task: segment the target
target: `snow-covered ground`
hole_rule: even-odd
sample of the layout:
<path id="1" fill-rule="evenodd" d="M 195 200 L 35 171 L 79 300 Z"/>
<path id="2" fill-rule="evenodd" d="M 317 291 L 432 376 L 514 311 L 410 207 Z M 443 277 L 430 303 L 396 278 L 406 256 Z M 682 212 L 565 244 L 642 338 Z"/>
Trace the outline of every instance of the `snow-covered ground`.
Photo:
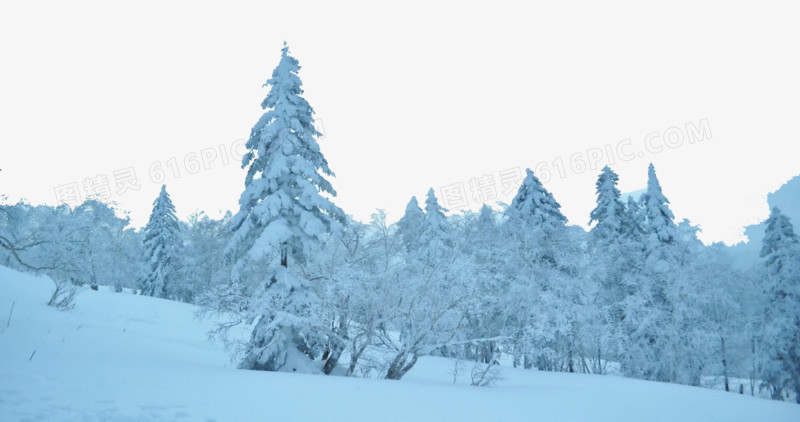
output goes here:
<path id="1" fill-rule="evenodd" d="M 212 323 L 194 319 L 195 306 L 106 290 L 81 292 L 74 310 L 65 312 L 45 306 L 52 287 L 49 279 L 23 274 L 0 266 L 0 421 L 257 421 L 289 420 L 308 421 L 566 421 L 800 421 L 800 406 L 705 389 L 605 376 L 539 372 L 502 367 L 502 380 L 489 389 L 465 385 L 468 374 L 453 385 L 453 360 L 426 357 L 401 381 L 393 381 L 236 370 L 223 347 L 205 340 Z"/>

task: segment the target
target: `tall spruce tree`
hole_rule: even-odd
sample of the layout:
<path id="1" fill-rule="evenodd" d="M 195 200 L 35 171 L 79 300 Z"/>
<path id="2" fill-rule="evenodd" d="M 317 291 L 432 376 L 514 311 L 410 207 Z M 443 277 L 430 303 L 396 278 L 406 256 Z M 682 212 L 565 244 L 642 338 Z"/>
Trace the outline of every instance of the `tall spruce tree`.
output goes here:
<path id="1" fill-rule="evenodd" d="M 165 298 L 169 297 L 174 289 L 173 284 L 178 283 L 180 275 L 179 271 L 181 238 L 180 228 L 175 213 L 175 208 L 166 189 L 166 185 L 162 185 L 161 191 L 154 204 L 150 218 L 144 229 L 144 246 L 146 253 L 145 273 L 140 282 L 142 294 Z"/>
<path id="2" fill-rule="evenodd" d="M 526 169 L 526 176 L 510 206 L 506 211 L 506 215 L 512 219 L 520 219 L 534 226 L 541 227 L 559 227 L 564 225 L 567 221 L 566 217 L 560 212 L 560 205 L 555 199 L 551 193 L 546 190 L 539 180 L 530 169 Z"/>
<path id="3" fill-rule="evenodd" d="M 265 85 L 271 88 L 261 107 L 266 111 L 254 126 L 246 145 L 249 151 L 242 158 L 242 167 L 248 167 L 245 179 L 245 189 L 239 200 L 240 209 L 232 221 L 233 235 L 227 249 L 229 255 L 235 262 L 231 276 L 235 281 L 249 261 L 273 258 L 266 280 L 266 288 L 253 313 L 257 321 L 240 366 L 245 369 L 300 371 L 312 370 L 309 361 L 317 356 L 324 340 L 320 338 L 315 312 L 317 299 L 308 280 L 297 271 L 290 271 L 290 258 L 303 262 L 318 246 L 323 236 L 332 230 L 343 217 L 343 212 L 324 195 L 335 196 L 335 191 L 325 176 L 333 176 L 315 138 L 321 134 L 314 127 L 313 109 L 303 97 L 302 82 L 298 76 L 299 62 L 290 55 L 288 46 L 284 43 L 279 64 Z"/>
<path id="4" fill-rule="evenodd" d="M 598 177 L 596 184 L 596 207 L 591 211 L 589 223 L 597 222 L 590 232 L 588 253 L 591 263 L 588 270 L 592 278 L 598 282 L 598 292 L 593 299 L 596 305 L 593 309 L 597 314 L 588 321 L 595 332 L 588 340 L 592 353 L 591 362 L 596 371 L 601 372 L 605 371 L 603 360 L 615 359 L 620 349 L 620 333 L 623 327 L 625 302 L 629 292 L 626 282 L 634 273 L 634 263 L 642 251 L 631 238 L 631 234 L 639 232 L 633 225 L 632 217 L 620 199 L 620 193 L 617 187 L 618 175 L 606 165 Z M 632 212 L 638 212 L 633 207 Z"/>
<path id="5" fill-rule="evenodd" d="M 620 192 L 617 187 L 618 179 L 618 175 L 606 165 L 597 179 L 596 186 L 597 204 L 590 214 L 590 219 L 589 223 L 598 222 L 591 230 L 592 236 L 596 241 L 601 239 L 608 240 L 615 238 L 622 233 L 622 226 L 624 218 L 625 208 L 620 199 Z"/>
<path id="6" fill-rule="evenodd" d="M 425 217 L 423 210 L 420 207 L 416 196 L 413 196 L 407 204 L 404 215 L 397 223 L 398 229 L 398 233 L 407 251 L 409 252 L 417 247 L 420 239 L 419 237 L 421 229 L 422 223 Z"/>
<path id="7" fill-rule="evenodd" d="M 425 204 L 425 212 L 421 229 L 421 236 L 427 248 L 429 253 L 433 252 L 432 249 L 439 249 L 451 246 L 451 236 L 447 219 L 444 213 L 447 211 L 438 202 L 432 187 L 427 194 Z"/>
<path id="8" fill-rule="evenodd" d="M 765 264 L 770 274 L 787 274 L 795 269 L 791 267 L 797 258 L 796 253 L 800 242 L 788 217 L 781 212 L 779 208 L 773 207 L 770 216 L 766 222 L 767 225 L 762 243 L 762 248 L 760 252 L 760 257 L 765 258 Z"/>
<path id="9" fill-rule="evenodd" d="M 528 259 L 532 262 L 545 262 L 555 268 L 565 269 L 574 265 L 567 256 L 570 248 L 566 228 L 567 218 L 560 212 L 560 205 L 550 192 L 546 190 L 539 180 L 530 169 L 526 169 L 526 175 L 516 195 L 505 212 L 507 218 L 504 227 L 510 236 L 520 241 L 520 248 L 531 253 Z"/>
<path id="10" fill-rule="evenodd" d="M 769 385 L 774 399 L 783 399 L 789 389 L 794 393 L 796 401 L 800 404 L 800 242 L 788 217 L 777 208 L 773 207 L 767 223 L 760 256 L 765 259 L 764 263 L 767 271 L 767 291 L 769 303 L 766 314 L 769 326 L 767 340 L 773 356 L 767 363 L 763 377 Z"/>
<path id="11" fill-rule="evenodd" d="M 623 362 L 623 370 L 628 374 L 647 379 L 672 382 L 680 371 L 679 367 L 684 363 L 680 354 L 680 331 L 687 328 L 681 326 L 682 322 L 674 312 L 673 296 L 676 289 L 680 289 L 678 282 L 679 274 L 675 271 L 679 265 L 677 244 L 678 232 L 673 213 L 668 206 L 669 202 L 662 192 L 653 164 L 648 166 L 648 184 L 647 189 L 641 200 L 645 216 L 644 229 L 645 235 L 643 268 L 634 284 L 635 292 L 628 300 L 626 323 L 629 342 Z"/>
<path id="12" fill-rule="evenodd" d="M 645 211 L 646 219 L 646 227 L 645 229 L 649 236 L 648 242 L 650 247 L 655 247 L 661 245 L 674 245 L 677 237 L 677 227 L 674 221 L 674 215 L 669 207 L 669 200 L 664 196 L 653 165 L 651 162 L 648 168 L 648 184 L 647 189 L 642 199 Z"/>
<path id="13" fill-rule="evenodd" d="M 511 306 L 512 312 L 509 334 L 513 339 L 511 346 L 515 365 L 520 364 L 527 368 L 535 366 L 542 370 L 553 370 L 572 369 L 578 313 L 577 307 L 572 306 L 580 295 L 575 276 L 579 264 L 577 243 L 573 231 L 566 228 L 567 218 L 560 212 L 560 206 L 551 193 L 547 191 L 531 170 L 527 169 L 525 178 L 512 202 L 505 212 L 506 218 L 503 229 L 508 237 L 510 247 L 509 264 L 515 277 L 514 294 L 519 300 Z M 568 310 L 557 315 L 537 311 L 552 308 Z"/>

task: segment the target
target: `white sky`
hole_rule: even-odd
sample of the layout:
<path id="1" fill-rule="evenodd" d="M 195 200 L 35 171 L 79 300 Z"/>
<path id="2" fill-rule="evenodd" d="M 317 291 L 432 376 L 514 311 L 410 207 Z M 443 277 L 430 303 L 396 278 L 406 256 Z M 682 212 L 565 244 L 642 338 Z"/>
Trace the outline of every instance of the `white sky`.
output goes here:
<path id="1" fill-rule="evenodd" d="M 765 194 L 800 172 L 797 119 L 800 114 L 799 11 L 791 3 L 758 2 L 749 7 L 728 2 L 680 2 L 646 7 L 640 3 L 567 3 L 525 6 L 495 1 L 488 7 L 469 6 L 464 2 L 441 4 L 404 2 L 400 5 L 307 3 L 293 1 L 220 6 L 140 2 L 125 6 L 102 2 L 6 2 L 0 3 L 0 191 L 13 201 L 23 197 L 34 203 L 56 203 L 55 187 L 71 185 L 99 175 L 106 175 L 119 208 L 130 211 L 134 224 L 144 225 L 161 183 L 152 182 L 149 169 L 165 168 L 165 182 L 182 218 L 199 209 L 214 215 L 220 210 L 235 209 L 243 186 L 243 169 L 218 153 L 212 162 L 210 149 L 244 140 L 262 111 L 259 106 L 267 91 L 261 87 L 277 63 L 284 39 L 303 67 L 299 75 L 327 135 L 319 143 L 337 177 L 333 181 L 341 208 L 363 220 L 378 207 L 388 210 L 391 219 L 398 219 L 410 196 L 462 182 L 469 196 L 469 180 L 488 173 L 500 189 L 503 170 L 544 165 L 553 174 L 546 183 L 572 223 L 585 225 L 594 202 L 594 181 L 609 157 L 604 153 L 594 170 L 570 167 L 570 156 L 630 139 L 631 160 L 615 159 L 622 192 L 645 187 L 647 164 L 652 161 L 677 218 L 689 218 L 703 228 L 703 241 L 737 241 L 743 226 L 768 216 Z M 663 144 L 664 131 L 706 119 L 712 138 L 653 154 L 642 147 L 648 134 L 656 131 L 655 145 Z M 117 194 L 114 172 L 134 167 L 141 189 Z M 205 149 L 207 165 L 191 175 L 185 167 Z M 508 201 L 512 195 L 499 193 L 498 200 Z"/>

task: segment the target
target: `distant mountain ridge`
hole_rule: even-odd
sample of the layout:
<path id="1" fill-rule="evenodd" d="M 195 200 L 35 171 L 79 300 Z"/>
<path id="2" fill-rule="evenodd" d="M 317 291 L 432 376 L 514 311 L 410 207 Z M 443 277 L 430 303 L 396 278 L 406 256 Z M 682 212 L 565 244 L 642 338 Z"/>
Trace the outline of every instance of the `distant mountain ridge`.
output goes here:
<path id="1" fill-rule="evenodd" d="M 778 207 L 782 213 L 789 217 L 796 233 L 800 230 L 800 175 L 796 175 L 775 191 L 767 195 L 767 201 L 770 210 L 774 207 Z M 759 254 L 766 226 L 764 221 L 758 224 L 746 226 L 744 234 L 749 240 L 729 247 L 729 252 L 733 256 L 735 265 L 740 268 L 747 268 L 760 261 Z"/>
<path id="2" fill-rule="evenodd" d="M 787 215 L 795 228 L 795 232 L 800 234 L 800 174 L 790 179 L 779 188 L 767 195 L 767 202 L 770 210 L 777 206 L 783 214 Z M 760 262 L 759 254 L 766 226 L 765 220 L 757 224 L 746 226 L 744 233 L 748 240 L 728 247 L 729 252 L 734 259 L 734 264 L 737 268 L 746 269 Z M 630 196 L 637 200 L 647 189 L 641 189 L 621 194 L 621 199 L 625 204 Z"/>

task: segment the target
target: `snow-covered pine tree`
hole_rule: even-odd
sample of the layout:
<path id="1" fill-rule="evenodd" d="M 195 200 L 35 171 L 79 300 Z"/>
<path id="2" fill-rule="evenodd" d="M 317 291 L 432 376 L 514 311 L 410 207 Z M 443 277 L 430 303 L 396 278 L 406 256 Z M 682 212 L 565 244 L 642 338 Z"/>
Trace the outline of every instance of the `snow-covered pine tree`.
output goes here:
<path id="1" fill-rule="evenodd" d="M 646 235 L 645 249 L 646 263 L 645 270 L 653 277 L 649 280 L 654 282 L 654 292 L 658 301 L 663 302 L 666 296 L 664 292 L 669 275 L 677 264 L 678 258 L 677 242 L 678 236 L 678 228 L 674 221 L 674 215 L 668 206 L 669 201 L 663 194 L 652 163 L 648 166 L 648 187 L 641 200 L 643 204 L 646 219 L 644 228 Z"/>
<path id="2" fill-rule="evenodd" d="M 452 246 L 452 241 L 447 218 L 444 214 L 447 210 L 442 207 L 438 202 L 432 187 L 427 194 L 425 204 L 425 212 L 421 227 L 420 234 L 428 253 L 440 252 L 445 248 Z"/>
<path id="3" fill-rule="evenodd" d="M 545 189 L 539 180 L 530 169 L 526 169 L 526 176 L 510 206 L 506 211 L 506 215 L 512 219 L 520 219 L 534 226 L 541 227 L 560 227 L 566 224 L 567 218 L 560 212 L 560 205 L 554 198 L 552 194 Z"/>
<path id="4" fill-rule="evenodd" d="M 648 167 L 648 187 L 641 199 L 644 208 L 645 224 L 644 261 L 642 271 L 634 282 L 636 291 L 633 296 L 628 298 L 626 323 L 628 332 L 627 356 L 623 360 L 623 370 L 630 375 L 648 379 L 671 382 L 676 380 L 681 357 L 678 352 L 681 332 L 680 317 L 673 314 L 674 309 L 670 299 L 677 285 L 678 249 L 677 244 L 678 232 L 673 213 L 668 206 L 669 202 L 663 193 L 652 163 Z"/>
<path id="5" fill-rule="evenodd" d="M 576 252 L 566 229 L 567 218 L 560 212 L 560 205 L 550 192 L 546 190 L 539 180 L 530 169 L 526 169 L 526 176 L 510 205 L 505 211 L 506 220 L 504 229 L 511 238 L 519 242 L 519 247 L 527 257 L 528 263 L 544 263 L 563 272 L 571 272 L 576 263 L 571 254 Z"/>
<path id="6" fill-rule="evenodd" d="M 299 62 L 289 54 L 289 47 L 284 43 L 280 61 L 266 85 L 271 88 L 261 107 L 266 111 L 254 126 L 246 145 L 249 151 L 242 158 L 242 168 L 249 166 L 245 179 L 245 189 L 239 200 L 240 209 L 232 221 L 233 235 L 227 248 L 228 256 L 235 260 L 231 276 L 236 281 L 247 262 L 273 257 L 263 296 L 257 303 L 252 316 L 257 321 L 240 367 L 261 370 L 311 371 L 310 360 L 317 356 L 323 343 L 318 326 L 321 322 L 315 316 L 317 298 L 309 281 L 298 271 L 290 271 L 290 258 L 303 262 L 317 248 L 322 237 L 331 231 L 343 217 L 343 212 L 324 195 L 335 196 L 335 191 L 325 176 L 333 176 L 315 138 L 321 134 L 314 127 L 313 109 L 303 97 L 302 82 L 298 76 Z"/>
<path id="7" fill-rule="evenodd" d="M 145 273 L 140 282 L 142 294 L 159 297 L 170 297 L 173 288 L 172 283 L 179 283 L 180 273 L 179 265 L 180 261 L 181 234 L 174 206 L 169 195 L 166 190 L 166 186 L 162 185 L 160 193 L 155 201 L 149 221 L 144 229 L 144 239 L 143 243 L 146 254 Z"/>
<path id="8" fill-rule="evenodd" d="M 620 192 L 617 187 L 618 179 L 618 175 L 606 165 L 600 174 L 596 183 L 597 206 L 591 211 L 589 223 L 598 222 L 591 230 L 592 237 L 596 240 L 607 240 L 615 239 L 622 231 L 622 223 L 624 219 L 625 208 L 620 199 Z"/>
<path id="9" fill-rule="evenodd" d="M 762 242 L 762 248 L 760 252 L 760 257 L 765 258 L 765 264 L 770 274 L 775 275 L 792 271 L 791 267 L 795 262 L 797 258 L 797 248 L 800 247 L 800 241 L 794 231 L 793 226 L 788 217 L 781 212 L 779 208 L 773 206 L 770 216 L 766 222 L 765 235 Z"/>
<path id="10" fill-rule="evenodd" d="M 674 221 L 674 215 L 668 206 L 669 200 L 664 196 L 653 165 L 651 162 L 648 168 L 648 184 L 647 189 L 642 199 L 645 210 L 646 220 L 646 225 L 645 229 L 649 236 L 648 241 L 650 248 L 655 248 L 662 245 L 674 245 L 677 238 L 677 227 Z"/>
<path id="11" fill-rule="evenodd" d="M 639 202 L 632 197 L 634 196 L 629 196 L 625 206 L 621 227 L 623 236 L 634 241 L 641 241 L 644 233 L 644 221 L 645 223 L 644 213 Z"/>
<path id="12" fill-rule="evenodd" d="M 763 377 L 769 385 L 773 398 L 783 399 L 786 390 L 793 390 L 797 403 L 800 403 L 800 242 L 788 217 L 781 212 L 778 208 L 774 206 L 768 219 L 760 254 L 765 260 L 768 284 L 766 288 L 769 300 L 766 316 L 769 323 L 767 341 L 773 353 L 773 359 L 767 363 Z"/>
<path id="13" fill-rule="evenodd" d="M 503 229 L 513 252 L 508 258 L 508 264 L 514 271 L 515 282 L 512 287 L 516 300 L 510 304 L 512 326 L 509 333 L 515 364 L 521 362 L 527 369 L 534 365 L 541 370 L 573 370 L 576 343 L 574 335 L 577 331 L 581 314 L 576 304 L 583 296 L 582 287 L 578 285 L 576 275 L 581 264 L 576 236 L 577 232 L 566 228 L 567 218 L 560 212 L 560 206 L 551 193 L 546 190 L 531 170 L 527 169 L 525 178 L 512 202 L 505 212 L 506 220 Z M 560 309 L 558 313 L 543 312 L 544 309 Z"/>
<path id="14" fill-rule="evenodd" d="M 404 215 L 397 223 L 397 234 L 400 236 L 407 251 L 417 248 L 421 228 L 425 215 L 423 211 L 420 207 L 416 196 L 413 196 L 407 204 Z"/>
<path id="15" fill-rule="evenodd" d="M 589 223 L 596 222 L 589 234 L 589 254 L 590 264 L 587 269 L 590 280 L 596 280 L 598 288 L 597 294 L 592 297 L 594 304 L 588 311 L 595 314 L 588 322 L 591 329 L 587 329 L 583 342 L 592 353 L 588 359 L 594 372 L 604 372 L 606 363 L 609 359 L 616 359 L 620 349 L 620 334 L 624 317 L 624 301 L 628 294 L 626 281 L 634 271 L 633 261 L 640 259 L 641 248 L 629 237 L 629 233 L 637 233 L 628 211 L 620 199 L 620 193 L 617 187 L 618 175 L 606 165 L 599 175 L 596 184 L 596 207 L 591 211 Z M 638 212 L 635 207 L 632 212 Z"/>

